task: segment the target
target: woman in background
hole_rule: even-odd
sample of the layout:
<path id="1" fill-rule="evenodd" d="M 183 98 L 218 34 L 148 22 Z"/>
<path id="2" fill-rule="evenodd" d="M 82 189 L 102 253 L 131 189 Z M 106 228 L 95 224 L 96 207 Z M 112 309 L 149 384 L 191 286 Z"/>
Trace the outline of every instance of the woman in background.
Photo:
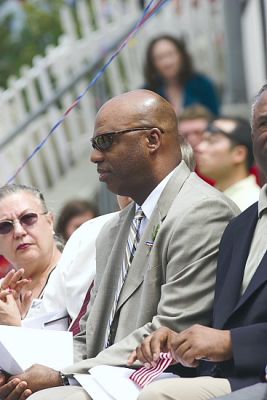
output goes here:
<path id="1" fill-rule="evenodd" d="M 144 71 L 145 79 L 145 88 L 156 92 L 168 100 L 173 106 L 178 116 L 186 107 L 197 104 L 205 105 L 214 115 L 219 115 L 219 104 L 214 84 L 205 76 L 194 71 L 191 58 L 187 51 L 183 42 L 170 35 L 162 35 L 152 40 L 148 47 L 146 55 L 146 62 Z"/>
<path id="2" fill-rule="evenodd" d="M 94 205 L 89 202 L 85 200 L 78 199 L 74 199 L 66 203 L 63 207 L 58 218 L 56 226 L 56 233 L 66 242 L 75 230 L 81 225 L 88 220 L 89 220 L 98 216 L 98 211 Z"/>

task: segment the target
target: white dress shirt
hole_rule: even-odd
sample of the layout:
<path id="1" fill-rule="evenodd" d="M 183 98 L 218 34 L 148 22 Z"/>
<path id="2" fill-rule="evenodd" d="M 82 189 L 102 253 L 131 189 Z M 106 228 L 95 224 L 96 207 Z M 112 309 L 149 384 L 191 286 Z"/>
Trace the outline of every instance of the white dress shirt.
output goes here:
<path id="1" fill-rule="evenodd" d="M 174 172 L 174 170 L 173 170 L 163 179 L 149 195 L 146 199 L 142 205 L 140 205 L 136 204 L 136 211 L 140 206 L 145 216 L 142 220 L 140 228 L 140 236 L 142 235 L 152 214 L 157 203 L 163 191 Z"/>
<path id="2" fill-rule="evenodd" d="M 118 213 L 111 213 L 90 220 L 81 225 L 71 236 L 67 243 L 57 266 L 51 275 L 49 280 L 45 288 L 43 297 L 40 306 L 35 311 L 34 316 L 36 316 L 53 311 L 61 311 L 65 310 L 73 321 L 78 314 L 83 303 L 87 291 L 95 277 L 96 265 L 96 250 L 95 245 L 96 239 L 100 231 L 107 222 Z"/>
<path id="3" fill-rule="evenodd" d="M 242 212 L 247 208 L 253 204 L 258 201 L 259 198 L 260 188 L 256 182 L 256 179 L 254 175 L 249 175 L 249 176 L 241 180 L 228 188 L 223 193 L 236 203 Z"/>
<path id="4" fill-rule="evenodd" d="M 261 189 L 260 196 L 258 206 L 258 221 L 254 233 L 250 249 L 245 268 L 244 273 L 241 291 L 241 295 L 244 293 L 247 287 L 259 265 L 267 249 L 267 240 L 266 242 L 267 234 L 267 184 Z"/>

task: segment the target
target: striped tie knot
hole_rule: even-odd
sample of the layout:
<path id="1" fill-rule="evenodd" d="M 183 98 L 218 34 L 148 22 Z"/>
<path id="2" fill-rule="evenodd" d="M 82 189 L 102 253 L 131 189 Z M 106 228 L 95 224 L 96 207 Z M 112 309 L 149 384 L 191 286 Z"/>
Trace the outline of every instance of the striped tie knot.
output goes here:
<path id="1" fill-rule="evenodd" d="M 130 227 L 130 231 L 128 240 L 128 244 L 129 242 L 131 249 L 132 247 L 130 259 L 129 261 L 131 262 L 136 249 L 137 243 L 139 242 L 140 236 L 140 232 L 139 234 L 140 227 L 142 220 L 145 216 L 144 212 L 143 212 L 141 207 L 139 207 L 136 211 L 132 222 L 132 226 Z"/>
<path id="2" fill-rule="evenodd" d="M 142 221 L 142 217 L 143 219 L 145 215 L 141 207 L 139 207 L 136 211 L 134 218 L 134 220 L 140 221 L 141 219 Z"/>

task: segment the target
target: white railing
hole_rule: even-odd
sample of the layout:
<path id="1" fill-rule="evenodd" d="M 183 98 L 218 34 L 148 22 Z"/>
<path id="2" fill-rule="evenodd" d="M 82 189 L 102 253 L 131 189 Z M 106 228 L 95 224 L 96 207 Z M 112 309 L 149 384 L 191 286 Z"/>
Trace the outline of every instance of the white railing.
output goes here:
<path id="1" fill-rule="evenodd" d="M 78 0 L 77 4 L 76 15 L 66 6 L 62 8 L 61 17 L 65 35 L 60 40 L 58 46 L 48 48 L 44 57 L 35 56 L 32 67 L 22 67 L 19 79 L 10 78 L 7 90 L 0 93 L 0 112 L 1 116 L 0 133 L 0 185 L 5 183 L 34 149 L 47 135 L 51 128 L 61 117 L 63 113 L 86 86 L 96 71 L 95 66 L 96 61 L 103 62 L 110 57 L 111 51 L 106 55 L 106 49 L 113 47 L 134 25 L 142 13 L 136 0 L 106 0 L 106 13 L 100 6 L 101 2 L 97 0 L 91 1 L 89 9 L 87 0 Z M 164 7 L 159 14 L 153 17 L 113 62 L 93 89 L 86 94 L 78 107 L 73 110 L 42 149 L 21 171 L 15 181 L 22 183 L 35 185 L 46 193 L 51 193 L 56 202 L 60 196 L 62 200 L 75 195 L 88 193 L 96 189 L 96 179 L 93 166 L 84 172 L 72 177 L 62 188 L 60 181 L 82 161 L 83 169 L 89 152 L 89 138 L 92 134 L 95 114 L 100 105 L 108 98 L 127 90 L 131 90 L 142 86 L 143 82 L 142 74 L 143 58 L 148 41 L 154 36 L 163 33 L 182 35 L 189 39 L 189 46 L 195 56 L 203 53 L 205 34 L 200 31 L 199 24 L 192 23 L 199 20 L 199 13 L 193 13 L 184 0 L 181 14 L 174 13 L 175 3 L 171 2 Z M 209 70 L 216 61 L 210 55 L 207 59 L 202 57 L 197 65 L 197 69 L 203 69 L 215 77 L 219 70 L 215 68 L 212 74 Z M 203 0 L 200 14 L 210 21 L 215 17 L 211 8 L 207 8 L 210 1 Z M 209 31 L 206 35 L 206 47 L 209 48 Z M 197 44 L 194 35 L 194 25 L 199 38 Z M 78 19 L 79 29 L 76 23 Z"/>
<path id="2" fill-rule="evenodd" d="M 105 51 L 119 40 L 135 23 L 140 13 L 137 8 L 131 7 L 131 12 L 125 15 L 118 30 L 118 20 L 113 19 L 102 28 L 92 29 L 89 37 L 76 39 L 66 35 L 61 38 L 58 46 L 47 48 L 45 57 L 34 57 L 32 68 L 24 67 L 21 71 L 21 75 L 19 79 L 10 78 L 7 90 L 1 93 L 0 102 L 1 113 L 3 117 L 0 129 L 0 144 L 7 143 L 1 148 L 0 157 L 2 167 L 0 173 L 0 183 L 4 184 L 7 180 L 45 137 L 53 125 L 61 118 L 62 114 L 72 103 L 77 96 L 87 85 L 95 71 L 90 69 L 90 65 L 94 65 L 96 60 L 103 63 L 103 55 Z M 88 141 L 91 134 L 96 110 L 104 99 L 100 97 L 116 94 L 126 89 L 119 70 L 129 63 L 129 57 L 136 57 L 137 47 L 129 47 L 122 56 L 115 60 L 107 75 L 107 82 L 99 84 L 85 96 L 79 106 L 71 112 L 66 120 L 57 130 L 56 134 L 50 138 L 42 150 L 25 166 L 16 179 L 17 182 L 36 185 L 43 190 L 57 183 L 59 178 L 88 151 L 88 146 L 82 145 L 84 140 Z M 136 86 L 141 83 L 136 81 L 137 75 L 126 76 L 126 81 L 130 83 L 127 88 Z M 76 84 L 67 89 L 65 88 L 75 77 L 83 74 L 87 68 L 88 72 Z M 65 93 L 61 96 L 57 96 L 61 91 Z M 81 4 L 86 5 L 82 0 Z"/>

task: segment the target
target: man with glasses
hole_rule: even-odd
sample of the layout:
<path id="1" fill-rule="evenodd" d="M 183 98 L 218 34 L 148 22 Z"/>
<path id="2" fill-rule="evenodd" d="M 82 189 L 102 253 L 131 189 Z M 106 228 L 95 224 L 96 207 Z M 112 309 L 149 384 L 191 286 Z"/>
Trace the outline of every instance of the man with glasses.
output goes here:
<path id="1" fill-rule="evenodd" d="M 203 135 L 202 140 L 195 148 L 198 168 L 201 174 L 210 178 L 216 182 L 215 187 L 223 192 L 237 204 L 239 208 L 243 211 L 258 200 L 260 189 L 256 182 L 255 176 L 250 174 L 250 170 L 254 163 L 251 135 L 251 128 L 247 120 L 241 118 L 229 117 L 219 117 L 209 124 Z"/>
<path id="2" fill-rule="evenodd" d="M 210 324 L 212 308 L 217 254 L 220 238 L 228 222 L 238 211 L 234 204 L 191 172 L 181 158 L 176 115 L 171 105 L 157 94 L 146 90 L 136 90 L 113 98 L 101 107 L 96 117 L 91 160 L 96 164 L 100 181 L 105 183 L 110 191 L 117 194 L 131 197 L 134 201 L 104 226 L 97 240 L 96 249 L 96 276 L 94 292 L 85 317 L 82 322 L 82 331 L 75 339 L 75 355 L 78 362 L 61 373 L 45 367 L 33 367 L 17 378 L 27 382 L 28 390 L 34 391 L 55 386 L 58 388 L 37 392 L 30 399 L 89 399 L 83 388 L 71 386 L 62 387 L 74 373 L 86 373 L 94 366 L 104 364 L 119 366 L 127 365 L 128 356 L 141 342 L 144 337 L 163 325 L 180 331 L 195 323 Z M 5 398 L 12 388 L 12 380 L 0 389 L 0 397 Z M 25 391 L 25 386 L 21 388 L 15 380 L 12 400 Z M 193 369 L 180 368 L 179 373 L 192 375 Z"/>

